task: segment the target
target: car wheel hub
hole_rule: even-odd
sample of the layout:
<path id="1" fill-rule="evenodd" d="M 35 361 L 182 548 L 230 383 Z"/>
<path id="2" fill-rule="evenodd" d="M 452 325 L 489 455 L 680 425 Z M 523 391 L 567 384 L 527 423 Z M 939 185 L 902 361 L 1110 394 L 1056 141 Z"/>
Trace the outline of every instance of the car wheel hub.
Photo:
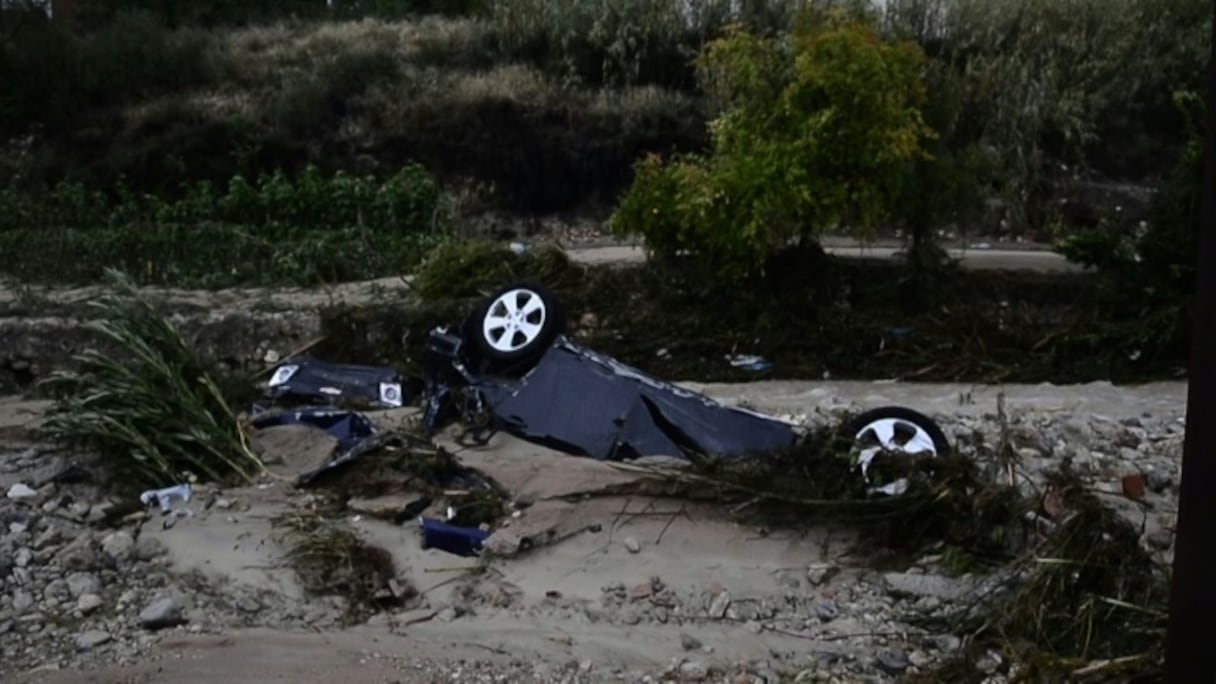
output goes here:
<path id="1" fill-rule="evenodd" d="M 495 299 L 488 308 L 483 320 L 483 333 L 486 343 L 492 348 L 501 352 L 513 352 L 525 348 L 539 338 L 545 325 L 547 314 L 545 303 L 538 293 L 524 289 L 515 289 L 507 292 Z"/>

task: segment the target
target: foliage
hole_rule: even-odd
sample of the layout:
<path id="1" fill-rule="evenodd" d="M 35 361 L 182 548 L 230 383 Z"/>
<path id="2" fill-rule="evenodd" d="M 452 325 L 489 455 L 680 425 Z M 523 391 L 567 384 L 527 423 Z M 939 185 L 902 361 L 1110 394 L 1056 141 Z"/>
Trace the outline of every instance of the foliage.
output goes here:
<path id="1" fill-rule="evenodd" d="M 1161 152 L 1177 141 L 1180 129 L 1169 99 L 1175 89 L 1197 87 L 1206 59 L 1212 6 L 1204 0 L 1115 0 L 1031 0 L 1013 3 L 996 0 L 898 0 L 888 5 L 887 26 L 897 34 L 916 34 L 937 61 L 949 66 L 959 80 L 962 101 L 958 124 L 962 138 L 979 146 L 997 166 L 995 191 L 1006 204 L 1010 226 L 1041 226 L 1048 217 L 1043 213 L 1062 165 L 1068 168 L 1093 166 L 1111 173 L 1138 178 L 1151 177 L 1152 170 L 1161 168 Z"/>
<path id="2" fill-rule="evenodd" d="M 368 543 L 343 520 L 330 520 L 317 513 L 283 514 L 275 518 L 276 536 L 288 548 L 286 559 L 306 591 L 323 596 L 342 596 L 346 602 L 346 621 L 350 624 L 357 624 L 381 609 L 401 604 L 400 598 L 390 590 L 391 583 L 397 582 L 397 571 L 391 554 L 384 549 Z M 413 587 L 402 587 L 403 592 L 417 595 Z"/>
<path id="3" fill-rule="evenodd" d="M 240 174 L 231 178 L 223 189 L 205 180 L 187 186 L 176 200 L 147 194 L 137 195 L 122 182 L 110 193 L 89 189 L 79 182 L 62 181 L 54 186 L 45 198 L 38 199 L 11 187 L 0 191 L 0 231 L 20 229 L 95 228 L 117 229 L 134 224 L 175 225 L 223 223 L 270 231 L 286 228 L 313 230 L 343 230 L 357 227 L 376 233 L 403 235 L 433 232 L 445 228 L 441 190 L 434 178 L 419 164 L 407 164 L 392 176 L 381 181 L 371 176 L 357 177 L 340 170 L 329 177 L 310 165 L 294 180 L 279 170 L 251 181 Z"/>
<path id="4" fill-rule="evenodd" d="M 205 181 L 188 186 L 177 199 L 135 194 L 121 183 L 111 194 L 89 189 L 80 183 L 60 182 L 44 198 L 33 198 L 11 187 L 0 191 L 0 272 L 31 282 L 87 283 L 96 281 L 109 266 L 124 269 L 142 284 L 211 286 L 284 284 L 311 285 L 362 279 L 401 273 L 447 237 L 448 221 L 439 185 L 420 165 L 408 164 L 386 180 L 353 176 L 340 171 L 328 177 L 312 166 L 293 179 L 278 171 L 253 181 L 235 175 L 222 190 Z"/>
<path id="5" fill-rule="evenodd" d="M 250 449 L 242 427 L 230 409 L 214 379 L 181 332 L 138 293 L 132 281 L 114 270 L 106 274 L 115 291 L 89 304 L 99 318 L 83 324 L 111 347 L 108 351 L 88 350 L 74 357 L 78 370 L 57 370 L 41 382 L 60 397 L 50 411 L 44 429 L 55 438 L 97 451 L 120 483 L 150 487 L 163 487 L 198 478 L 224 482 L 234 477 L 249 483 L 262 471 L 262 464 Z"/>
<path id="6" fill-rule="evenodd" d="M 6 85 L 0 92 L 0 134 L 16 133 L 36 121 L 55 127 L 66 125 L 84 112 L 132 102 L 212 82 L 219 75 L 207 52 L 209 36 L 197 30 L 166 31 L 157 19 L 145 13 L 122 13 L 96 32 L 79 35 L 40 17 L 20 16 L 0 12 L 0 81 Z"/>
<path id="7" fill-rule="evenodd" d="M 513 281 L 535 280 L 555 286 L 566 281 L 571 266 L 565 252 L 555 245 L 543 245 L 532 248 L 522 254 L 517 254 L 503 244 L 487 241 L 474 240 L 463 242 L 452 241 L 437 247 L 421 263 L 415 273 L 413 287 L 424 299 L 436 299 L 474 297 Z"/>
<path id="8" fill-rule="evenodd" d="M 806 15 L 788 41 L 764 38 L 736 27 L 709 45 L 697 64 L 711 104 L 722 112 L 711 123 L 713 150 L 707 155 L 685 155 L 666 162 L 651 155 L 638 163 L 633 184 L 613 214 L 613 228 L 617 235 L 641 234 L 655 254 L 669 257 L 683 249 L 715 261 L 722 276 L 748 275 L 761 266 L 766 255 L 793 242 L 805 242 L 832 227 L 870 228 L 892 208 L 904 165 L 923 154 L 922 143 L 930 134 L 919 109 L 925 97 L 920 75 L 924 56 L 912 43 L 884 43 L 870 26 L 835 13 Z"/>
<path id="9" fill-rule="evenodd" d="M 961 609 L 943 623 L 926 626 L 966 636 L 970 646 L 963 655 L 940 670 L 924 673 L 913 682 L 979 681 L 979 673 L 969 659 L 993 649 L 1018 666 L 1011 682 L 1074 681 L 1159 681 L 1169 588 L 1168 569 L 1151 556 L 1140 542 L 1141 531 L 1119 513 L 1102 503 L 1066 469 L 1052 474 L 1043 500 L 1052 500 L 1063 513 L 1038 515 L 1052 521 L 1050 533 L 999 574 L 1003 588 L 982 605 Z"/>
<path id="10" fill-rule="evenodd" d="M 338 230 L 307 230 L 285 229 L 270 235 L 266 231 L 221 224 L 195 225 L 130 225 L 102 229 L 13 230 L 0 232 L 0 273 L 28 283 L 85 285 L 97 282 L 110 267 L 123 269 L 142 285 L 214 288 L 237 286 L 309 286 L 399 275 L 418 262 L 431 248 L 447 239 L 444 233 L 413 235 L 371 235 L 354 228 Z"/>
<path id="11" fill-rule="evenodd" d="M 1059 248 L 1070 260 L 1093 268 L 1105 276 L 1120 293 L 1147 305 L 1174 304 L 1190 297 L 1194 292 L 1204 172 L 1204 120 L 1206 109 L 1201 98 L 1196 93 L 1180 93 L 1175 97 L 1180 110 L 1186 114 L 1191 135 L 1161 190 L 1154 199 L 1151 221 L 1144 229 L 1137 231 L 1120 231 L 1108 226 L 1073 233 L 1060 242 Z"/>

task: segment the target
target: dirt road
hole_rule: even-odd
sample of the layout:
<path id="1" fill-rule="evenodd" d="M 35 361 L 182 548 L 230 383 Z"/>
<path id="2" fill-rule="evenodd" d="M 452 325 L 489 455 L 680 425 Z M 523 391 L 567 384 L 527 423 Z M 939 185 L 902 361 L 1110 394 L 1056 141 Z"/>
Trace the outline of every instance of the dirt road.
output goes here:
<path id="1" fill-rule="evenodd" d="M 951 257 L 959 260 L 964 268 L 981 269 L 1027 270 L 1054 273 L 1077 272 L 1084 270 L 1080 266 L 1068 261 L 1060 254 L 1043 249 L 979 248 L 968 248 L 954 247 L 947 250 Z M 635 263 L 645 260 L 645 253 L 640 247 L 628 245 L 604 245 L 570 250 L 571 259 L 588 264 Z M 838 256 L 852 258 L 895 259 L 902 248 L 892 244 L 883 244 L 872 246 L 859 246 L 843 239 L 824 243 L 825 252 Z"/>

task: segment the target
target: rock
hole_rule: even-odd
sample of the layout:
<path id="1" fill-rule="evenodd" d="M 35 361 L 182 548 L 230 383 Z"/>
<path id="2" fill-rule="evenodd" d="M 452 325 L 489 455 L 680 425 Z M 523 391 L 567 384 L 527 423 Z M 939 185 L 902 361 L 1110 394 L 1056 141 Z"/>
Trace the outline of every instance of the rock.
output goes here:
<path id="1" fill-rule="evenodd" d="M 101 545 L 102 550 L 105 555 L 116 561 L 121 561 L 129 558 L 134 548 L 135 544 L 134 540 L 130 533 L 124 530 L 120 530 L 112 533 L 103 538 Z"/>
<path id="2" fill-rule="evenodd" d="M 455 607 L 448 606 L 436 614 L 435 618 L 443 622 L 453 622 L 459 615 Z"/>
<path id="3" fill-rule="evenodd" d="M 951 634 L 943 634 L 932 637 L 929 641 L 931 647 L 948 654 L 952 654 L 958 651 L 962 646 L 962 642 L 960 638 Z"/>
<path id="4" fill-rule="evenodd" d="M 98 558 L 94 538 L 91 533 L 85 532 L 73 540 L 56 554 L 55 558 L 64 570 L 87 570 L 96 568 L 98 564 Z"/>
<path id="5" fill-rule="evenodd" d="M 639 542 L 632 537 L 628 537 L 623 541 L 624 545 L 629 552 L 635 554 L 639 552 L 641 548 Z"/>
<path id="6" fill-rule="evenodd" d="M 66 578 L 66 582 L 70 590 L 71 596 L 75 597 L 79 597 L 85 594 L 100 594 L 102 586 L 101 582 L 97 576 L 91 573 L 79 572 L 70 573 Z"/>
<path id="7" fill-rule="evenodd" d="M 408 506 L 421 498 L 418 494 L 410 493 L 397 493 L 373 498 L 352 498 L 347 503 L 347 507 L 351 512 L 378 518 L 392 520 Z M 232 507 L 230 503 L 226 501 L 227 506 L 220 506 L 217 500 L 217 507 L 226 508 Z"/>
<path id="8" fill-rule="evenodd" d="M 986 675 L 990 675 L 994 673 L 1001 667 L 1003 660 L 1000 655 L 993 651 L 988 651 L 985 655 L 981 657 L 974 663 L 977 670 Z"/>
<path id="9" fill-rule="evenodd" d="M 14 565 L 19 568 L 25 568 L 30 564 L 33 555 L 31 550 L 26 547 L 21 547 L 16 553 L 14 557 Z"/>
<path id="10" fill-rule="evenodd" d="M 91 630 L 78 635 L 75 640 L 76 650 L 83 651 L 88 651 L 111 641 L 111 634 L 101 630 Z"/>
<path id="11" fill-rule="evenodd" d="M 632 601 L 638 601 L 650 598 L 655 591 L 651 582 L 644 582 L 633 587 L 630 591 L 629 596 Z"/>
<path id="12" fill-rule="evenodd" d="M 24 613 L 32 608 L 35 603 L 33 596 L 28 591 L 19 590 L 13 593 L 12 604 L 12 609 L 19 615 Z"/>
<path id="13" fill-rule="evenodd" d="M 698 639 L 686 633 L 681 633 L 680 636 L 682 648 L 686 651 L 699 651 L 703 646 L 702 642 Z"/>
<path id="14" fill-rule="evenodd" d="M 731 604 L 731 597 L 728 591 L 723 590 L 716 595 L 712 601 L 709 608 L 709 616 L 715 619 L 724 619 Z"/>
<path id="15" fill-rule="evenodd" d="M 1163 493 L 1173 485 L 1173 478 L 1169 473 L 1157 468 L 1153 468 L 1146 473 L 1146 483 L 1149 489 L 1156 493 Z"/>
<path id="16" fill-rule="evenodd" d="M 900 598 L 913 597 L 917 598 L 929 596 L 946 601 L 956 600 L 966 593 L 967 588 L 965 584 L 958 580 L 948 577 L 937 575 L 925 575 L 905 573 L 888 573 L 883 576 L 883 581 L 886 591 L 892 596 Z"/>
<path id="17" fill-rule="evenodd" d="M 132 550 L 132 556 L 138 560 L 145 561 L 151 561 L 167 553 L 168 550 L 163 541 L 158 538 L 146 535 L 142 535 L 136 541 Z"/>
<path id="18" fill-rule="evenodd" d="M 902 673 L 909 667 L 910 663 L 908 656 L 901 650 L 892 648 L 880 650 L 876 655 L 875 664 L 879 669 L 888 674 L 897 675 Z"/>
<path id="19" fill-rule="evenodd" d="M 830 563 L 814 563 L 809 566 L 807 572 L 807 578 L 809 583 L 814 587 L 818 587 L 823 585 L 829 581 L 839 572 L 838 566 Z"/>
<path id="20" fill-rule="evenodd" d="M 93 612 L 104 605 L 104 601 L 99 595 L 92 593 L 84 593 L 78 598 L 76 607 L 82 614 L 87 615 Z"/>
<path id="21" fill-rule="evenodd" d="M 140 612 L 139 619 L 141 626 L 147 629 L 156 630 L 175 626 L 184 623 L 183 608 L 179 602 L 171 597 L 165 597 L 152 602 Z"/>
<path id="22" fill-rule="evenodd" d="M 682 678 L 687 681 L 703 681 L 709 677 L 709 669 L 703 662 L 697 661 L 686 661 L 680 665 L 679 671 Z"/>
<path id="23" fill-rule="evenodd" d="M 10 487 L 7 493 L 7 498 L 16 501 L 27 501 L 35 498 L 39 495 L 34 489 L 23 483 L 16 483 Z"/>
<path id="24" fill-rule="evenodd" d="M 66 602 L 73 598 L 69 587 L 66 581 L 62 579 L 57 579 L 48 583 L 43 592 L 43 596 L 44 600 L 50 603 L 61 603 Z"/>
<path id="25" fill-rule="evenodd" d="M 438 614 L 436 610 L 428 608 L 421 608 L 400 613 L 395 616 L 395 621 L 399 624 L 406 626 L 420 623 L 428 621 L 434 618 Z"/>
<path id="26" fill-rule="evenodd" d="M 1173 544 L 1173 534 L 1167 530 L 1157 530 L 1148 534 L 1146 540 L 1148 544 L 1154 548 L 1161 550 L 1168 550 Z"/>
<path id="27" fill-rule="evenodd" d="M 829 622 L 836 619 L 839 615 L 839 610 L 836 604 L 831 601 L 820 601 L 815 604 L 814 610 L 816 617 L 823 622 Z"/>

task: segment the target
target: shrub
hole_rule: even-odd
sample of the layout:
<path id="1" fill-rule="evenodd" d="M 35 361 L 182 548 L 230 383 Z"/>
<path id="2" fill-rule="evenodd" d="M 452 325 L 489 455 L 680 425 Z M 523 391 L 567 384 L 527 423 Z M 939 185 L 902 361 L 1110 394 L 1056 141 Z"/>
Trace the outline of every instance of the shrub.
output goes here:
<path id="1" fill-rule="evenodd" d="M 922 154 L 922 141 L 930 134 L 918 109 L 924 98 L 920 72 L 923 56 L 912 43 L 883 43 L 871 26 L 837 14 L 808 14 L 787 41 L 763 38 L 739 29 L 710 44 L 698 63 L 711 103 L 722 112 L 711 123 L 713 150 L 708 156 L 687 155 L 665 162 L 652 155 L 638 163 L 634 183 L 613 214 L 612 225 L 617 235 L 640 234 L 654 253 L 669 257 L 684 249 L 713 260 L 722 276 L 741 276 L 757 270 L 771 251 L 815 238 L 822 230 L 841 225 L 865 228 L 884 216 L 894 201 L 904 165 Z"/>
<path id="2" fill-rule="evenodd" d="M 1174 305 L 1193 296 L 1195 289 L 1196 254 L 1199 246 L 1204 167 L 1203 153 L 1205 105 L 1197 93 L 1180 93 L 1174 98 L 1188 120 L 1191 137 L 1153 203 L 1151 222 L 1142 229 L 1135 231 L 1089 230 L 1073 234 L 1060 241 L 1058 247 L 1071 261 L 1095 268 L 1133 303 Z"/>
<path id="3" fill-rule="evenodd" d="M 438 247 L 423 260 L 415 274 L 412 287 L 426 300 L 473 297 L 512 281 L 536 280 L 555 286 L 566 281 L 569 274 L 570 264 L 564 252 L 555 246 L 544 246 L 526 251 L 521 256 L 500 243 L 473 240 L 465 242 L 450 242 Z"/>
<path id="4" fill-rule="evenodd" d="M 240 175 L 232 177 L 222 191 L 206 180 L 187 186 L 178 199 L 167 199 L 152 195 L 137 195 L 121 182 L 109 194 L 89 189 L 77 182 L 61 181 L 43 198 L 31 197 L 11 188 L 0 192 L 0 230 L 48 228 L 57 229 L 121 228 L 133 224 L 185 224 L 222 223 L 269 231 L 264 237 L 272 238 L 276 229 L 307 230 L 344 230 L 358 228 L 377 233 L 402 235 L 441 232 L 446 228 L 442 191 L 435 179 L 419 164 L 406 164 L 393 175 L 380 181 L 372 176 L 356 177 L 341 171 L 327 176 L 311 165 L 293 180 L 280 170 L 251 181 Z"/>
<path id="5" fill-rule="evenodd" d="M 262 464 L 247 444 L 243 428 L 227 405 L 214 379 L 180 332 L 147 301 L 140 298 L 133 282 L 113 270 L 106 273 L 116 291 L 92 303 L 100 318 L 85 324 L 111 349 L 107 352 L 92 349 L 76 356 L 79 370 L 55 372 L 42 382 L 61 397 L 52 407 L 43 429 L 59 440 L 89 447 L 103 456 L 113 475 L 124 484 L 159 488 L 199 478 L 225 482 L 234 476 L 248 484 L 262 471 Z"/>

